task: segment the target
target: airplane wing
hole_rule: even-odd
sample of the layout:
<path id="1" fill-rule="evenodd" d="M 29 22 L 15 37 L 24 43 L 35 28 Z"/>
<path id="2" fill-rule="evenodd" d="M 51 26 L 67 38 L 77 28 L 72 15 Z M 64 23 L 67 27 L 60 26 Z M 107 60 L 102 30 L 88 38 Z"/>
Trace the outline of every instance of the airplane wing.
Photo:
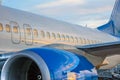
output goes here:
<path id="1" fill-rule="evenodd" d="M 105 57 L 115 55 L 120 55 L 120 41 L 116 41 L 118 42 L 110 42 L 106 43 L 94 44 L 82 46 L 73 46 L 62 44 L 52 44 L 44 46 L 42 47 L 51 47 L 55 48 L 62 49 L 75 52 L 75 49 L 77 49 L 81 51 L 81 50 L 87 53 L 88 54 L 101 57 Z M 77 52 L 79 52 L 78 50 Z"/>
<path id="2" fill-rule="evenodd" d="M 87 56 L 87 60 L 88 58 L 97 68 L 104 69 L 109 69 L 117 65 L 118 64 L 120 64 L 120 58 L 119 60 L 120 54 L 120 41 L 116 42 L 112 42 L 99 44 L 88 45 L 84 46 L 77 46 L 76 45 L 77 49 L 84 51 L 87 55 L 91 55 L 95 57 L 93 57 Z"/>
<path id="3" fill-rule="evenodd" d="M 96 56 L 101 56 L 101 57 L 105 56 L 103 57 L 115 55 L 120 55 L 120 41 L 117 42 L 113 42 L 98 44 L 89 45 L 81 46 L 76 46 L 78 50 L 79 49 L 82 50 L 89 54 Z"/>

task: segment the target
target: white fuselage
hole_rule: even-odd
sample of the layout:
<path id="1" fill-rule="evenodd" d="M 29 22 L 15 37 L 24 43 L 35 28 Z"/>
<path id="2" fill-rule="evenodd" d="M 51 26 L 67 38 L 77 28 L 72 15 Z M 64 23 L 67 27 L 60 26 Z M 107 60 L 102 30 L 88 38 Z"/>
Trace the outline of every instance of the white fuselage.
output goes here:
<path id="1" fill-rule="evenodd" d="M 27 12 L 16 10 L 14 9 L 1 6 L 0 7 L 0 51 L 1 53 L 5 51 L 5 52 L 12 51 L 22 50 L 27 48 L 38 47 L 48 44 L 59 43 L 63 44 L 76 45 L 84 45 L 100 43 L 111 42 L 118 41 L 118 38 L 112 36 L 106 33 L 104 33 L 96 29 L 91 29 L 86 27 L 78 26 L 80 25 L 71 24 L 56 20 L 41 16 L 32 14 Z"/>

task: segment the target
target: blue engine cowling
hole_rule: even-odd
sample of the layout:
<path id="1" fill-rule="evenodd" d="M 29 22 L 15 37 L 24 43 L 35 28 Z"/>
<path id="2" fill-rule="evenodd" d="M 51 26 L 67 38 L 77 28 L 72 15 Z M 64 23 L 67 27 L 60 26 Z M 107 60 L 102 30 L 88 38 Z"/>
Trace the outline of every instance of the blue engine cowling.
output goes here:
<path id="1" fill-rule="evenodd" d="M 60 50 L 52 48 L 32 48 L 34 49 L 29 49 L 15 53 L 17 54 L 13 56 L 7 60 L 3 67 L 1 75 L 1 80 L 97 80 L 97 73 L 93 65 L 84 57 L 80 55 L 69 52 L 68 51 Z"/>

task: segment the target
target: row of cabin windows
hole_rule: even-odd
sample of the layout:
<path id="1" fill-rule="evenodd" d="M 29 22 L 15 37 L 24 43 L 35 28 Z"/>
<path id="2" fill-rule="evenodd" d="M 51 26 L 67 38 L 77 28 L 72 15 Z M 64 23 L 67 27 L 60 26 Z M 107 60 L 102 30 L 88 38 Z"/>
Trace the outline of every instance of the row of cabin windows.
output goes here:
<path id="1" fill-rule="evenodd" d="M 71 41 L 74 42 L 74 38 L 71 36 L 71 37 L 63 35 L 64 34 L 60 35 L 58 32 L 57 34 L 53 33 L 46 32 L 46 34 L 44 31 L 40 31 L 42 32 L 40 33 L 42 38 L 46 38 L 45 37 L 49 39 L 55 39 L 64 41 L 67 40 L 65 41 L 70 41 L 70 37 L 71 39 Z M 78 41 L 77 36 L 76 39 L 75 37 L 76 41 Z"/>
<path id="2" fill-rule="evenodd" d="M 9 24 L 6 24 L 5 27 L 6 32 L 11 32 L 11 29 Z M 18 33 L 18 26 L 13 26 L 13 31 L 14 33 Z M 3 26 L 0 22 L 0 31 L 3 31 Z"/>
<path id="3" fill-rule="evenodd" d="M 42 38 L 53 39 L 55 39 L 65 41 L 72 42 L 85 44 L 89 44 L 100 43 L 100 41 L 92 40 L 87 39 L 83 38 L 81 38 L 70 36 L 61 34 L 61 36 L 58 32 L 57 34 L 53 33 L 52 33 L 41 31 L 41 33 L 40 33 Z"/>
<path id="4" fill-rule="evenodd" d="M 57 34 L 48 32 L 44 33 L 46 32 L 42 31 L 40 33 L 42 38 L 45 39 L 43 38 L 51 39 L 60 40 L 64 41 L 73 42 L 84 44 L 90 44 L 99 43 L 100 41 L 86 39 L 84 38 L 85 39 L 81 38 L 75 37 L 62 34 L 61 36 L 58 32 Z M 26 36 L 31 36 L 32 34 L 32 28 L 27 28 L 25 31 L 25 33 L 28 35 Z M 11 28 L 9 24 L 6 24 L 5 27 L 6 32 L 9 32 L 7 33 L 11 32 Z M 38 33 L 37 29 L 33 29 L 33 31 L 34 37 L 38 37 L 39 34 Z M 14 33 L 18 33 L 19 31 L 18 30 L 18 26 L 13 26 L 13 31 Z M 0 22 L 0 31 L 3 31 L 3 26 Z"/>

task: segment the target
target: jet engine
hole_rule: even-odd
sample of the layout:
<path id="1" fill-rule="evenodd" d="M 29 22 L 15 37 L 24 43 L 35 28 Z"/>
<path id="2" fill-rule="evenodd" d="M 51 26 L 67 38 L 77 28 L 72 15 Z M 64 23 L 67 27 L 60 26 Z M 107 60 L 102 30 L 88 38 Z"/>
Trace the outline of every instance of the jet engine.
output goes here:
<path id="1" fill-rule="evenodd" d="M 63 50 L 61 50 L 53 48 L 47 48 L 43 47 L 45 48 L 36 48 L 28 49 L 18 52 L 7 60 L 4 65 L 1 74 L 1 80 L 97 80 L 97 73 L 94 67 L 84 56 L 80 55 L 70 52 Z"/>

